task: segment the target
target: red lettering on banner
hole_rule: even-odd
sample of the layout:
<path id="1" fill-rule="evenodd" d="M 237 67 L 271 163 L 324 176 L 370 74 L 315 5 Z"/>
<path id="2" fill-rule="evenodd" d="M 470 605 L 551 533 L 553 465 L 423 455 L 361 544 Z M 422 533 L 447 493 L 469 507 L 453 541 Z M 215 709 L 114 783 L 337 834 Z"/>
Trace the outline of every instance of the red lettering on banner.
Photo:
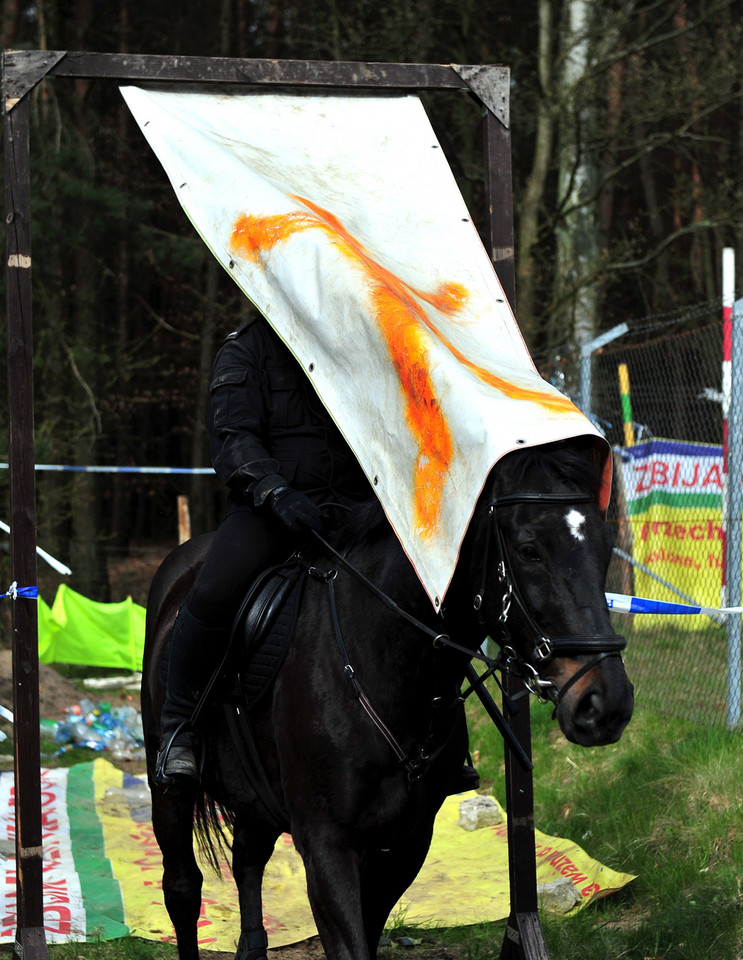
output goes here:
<path id="1" fill-rule="evenodd" d="M 688 538 L 698 541 L 706 539 L 711 540 L 723 540 L 723 531 L 721 525 L 711 520 L 707 520 L 705 525 L 697 523 L 690 526 L 683 524 L 673 524 L 668 521 L 660 521 L 644 522 L 640 530 L 639 536 L 642 541 L 647 542 L 650 537 L 664 537 L 682 541 Z"/>
<path id="2" fill-rule="evenodd" d="M 647 566 L 657 563 L 666 563 L 691 568 L 700 569 L 702 565 L 691 556 L 679 554 L 661 547 L 660 549 L 650 551 L 645 557 L 643 562 Z"/>
<path id="3" fill-rule="evenodd" d="M 711 484 L 715 486 L 720 490 L 722 490 L 722 479 L 719 465 L 716 464 L 711 466 L 705 476 L 702 482 L 702 487 L 705 487 Z"/>
<path id="4" fill-rule="evenodd" d="M 643 493 L 650 489 L 650 484 L 644 484 L 645 477 L 648 472 L 648 464 L 640 464 L 635 468 L 635 472 L 640 474 L 640 477 L 637 482 L 635 489 L 635 493 Z"/>
<path id="5" fill-rule="evenodd" d="M 44 850 L 44 855 L 42 863 L 42 873 L 45 874 L 58 868 L 62 860 L 62 855 L 58 844 L 47 845 Z"/>
<path id="6" fill-rule="evenodd" d="M 660 461 L 653 461 L 651 468 L 651 473 L 650 482 L 651 486 L 665 486 L 668 482 L 668 467 L 667 463 Z"/>
<path id="7" fill-rule="evenodd" d="M 695 486 L 698 482 L 700 468 L 698 463 L 695 463 L 693 472 L 691 480 L 687 482 L 687 480 L 682 478 L 682 485 L 686 487 L 690 487 Z"/>
<path id="8" fill-rule="evenodd" d="M 130 833 L 130 837 L 141 845 L 144 849 L 143 856 L 134 860 L 133 863 L 138 866 L 143 872 L 153 870 L 162 871 L 161 854 L 151 824 L 140 824 L 138 832 L 134 832 Z"/>
<path id="9" fill-rule="evenodd" d="M 60 906 L 45 907 L 44 912 L 44 929 L 49 932 L 60 935 L 69 935 L 72 928 L 72 915 L 71 911 L 68 907 Z M 46 916 L 51 913 L 57 915 L 57 924 L 53 926 Z"/>
<path id="10" fill-rule="evenodd" d="M 45 881 L 43 885 L 43 894 L 45 903 L 60 904 L 68 904 L 70 901 L 66 878 L 55 881 Z"/>
<path id="11" fill-rule="evenodd" d="M 637 478 L 635 488 L 635 494 L 646 493 L 654 487 L 689 488 L 697 486 L 705 487 L 712 486 L 722 491 L 722 473 L 720 464 L 714 463 L 706 468 L 704 474 L 702 465 L 698 461 L 690 465 L 688 460 L 676 462 L 671 469 L 670 464 L 663 460 L 655 460 L 638 464 L 633 468 Z"/>
<path id="12" fill-rule="evenodd" d="M 59 830 L 59 821 L 57 811 L 48 811 L 42 812 L 41 820 L 42 830 L 47 830 L 49 835 L 56 834 Z"/>
<path id="13" fill-rule="evenodd" d="M 286 924 L 276 917 L 271 914 L 266 913 L 264 909 L 262 917 L 263 926 L 268 936 L 270 936 L 286 928 Z"/>

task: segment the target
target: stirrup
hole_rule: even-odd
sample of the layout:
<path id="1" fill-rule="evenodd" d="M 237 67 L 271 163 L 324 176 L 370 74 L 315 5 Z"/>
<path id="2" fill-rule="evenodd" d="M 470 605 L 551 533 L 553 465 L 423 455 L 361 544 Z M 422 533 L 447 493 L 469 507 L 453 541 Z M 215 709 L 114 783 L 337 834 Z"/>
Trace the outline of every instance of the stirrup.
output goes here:
<path id="1" fill-rule="evenodd" d="M 176 785 L 199 787 L 204 761 L 204 751 L 194 744 L 182 745 L 175 744 L 176 738 L 182 734 L 186 733 L 194 735 L 189 721 L 182 721 L 174 730 L 163 749 L 158 753 L 153 780 L 155 784 L 162 786 L 171 786 Z M 194 770 L 193 775 L 187 772 L 184 776 L 166 773 L 165 769 L 170 758 L 171 751 L 174 746 L 186 749 L 194 756 Z M 197 752 L 201 754 L 199 758 Z"/>

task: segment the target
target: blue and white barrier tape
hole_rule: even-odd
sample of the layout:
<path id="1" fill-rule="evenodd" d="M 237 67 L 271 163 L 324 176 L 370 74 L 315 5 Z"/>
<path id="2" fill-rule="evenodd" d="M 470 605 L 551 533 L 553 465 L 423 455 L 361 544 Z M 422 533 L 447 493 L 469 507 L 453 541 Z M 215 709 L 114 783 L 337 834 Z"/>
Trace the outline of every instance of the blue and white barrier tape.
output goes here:
<path id="1" fill-rule="evenodd" d="M 103 466 L 99 465 L 81 466 L 46 464 L 35 464 L 35 471 L 63 471 L 97 473 L 123 473 L 146 474 L 165 474 L 214 475 L 213 467 L 195 468 L 161 467 L 115 466 Z M 8 469 L 8 463 L 0 463 L 0 469 Z"/>
<path id="2" fill-rule="evenodd" d="M 678 614 L 686 615 L 690 614 L 729 615 L 743 613 L 743 606 L 717 608 L 654 600 L 634 596 L 606 593 L 607 604 L 613 611 L 623 613 L 633 613 Z"/>
<path id="3" fill-rule="evenodd" d="M 726 614 L 730 615 L 743 613 L 743 606 L 715 608 L 655 600 L 635 596 L 605 593 L 607 605 L 613 612 L 637 614 L 679 614 L 683 615 L 696 614 Z M 15 581 L 10 586 L 7 592 L 0 595 L 0 599 L 9 597 L 13 599 L 20 598 L 38 599 L 38 586 L 18 587 Z"/>
<path id="4" fill-rule="evenodd" d="M 15 581 L 9 586 L 7 593 L 0 594 L 0 599 L 3 598 L 9 597 L 13 599 L 21 598 L 38 599 L 38 587 L 34 586 L 18 587 Z"/>

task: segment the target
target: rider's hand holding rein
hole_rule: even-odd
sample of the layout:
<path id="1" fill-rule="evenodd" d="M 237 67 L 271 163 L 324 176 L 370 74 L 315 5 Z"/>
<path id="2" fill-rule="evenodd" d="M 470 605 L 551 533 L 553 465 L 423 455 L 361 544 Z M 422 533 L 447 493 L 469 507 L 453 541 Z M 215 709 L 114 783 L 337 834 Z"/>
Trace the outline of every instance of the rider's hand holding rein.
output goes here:
<path id="1" fill-rule="evenodd" d="M 326 519 L 321 508 L 317 505 L 304 494 L 285 484 L 273 490 L 269 496 L 270 508 L 277 518 L 288 527 L 291 531 L 299 533 L 308 529 L 321 532 L 326 525 Z"/>

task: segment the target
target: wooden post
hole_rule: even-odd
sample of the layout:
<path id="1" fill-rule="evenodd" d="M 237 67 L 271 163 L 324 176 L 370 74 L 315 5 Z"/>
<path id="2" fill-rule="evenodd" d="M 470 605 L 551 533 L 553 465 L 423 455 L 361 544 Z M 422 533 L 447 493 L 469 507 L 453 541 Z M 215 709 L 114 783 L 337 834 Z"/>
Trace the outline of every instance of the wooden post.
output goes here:
<path id="1" fill-rule="evenodd" d="M 19 587 L 37 586 L 32 340 L 31 285 L 29 129 L 29 97 L 24 97 L 11 107 L 5 105 L 4 125 L 7 279 L 9 456 L 11 531 L 10 537 L 11 575 Z M 24 960 L 42 960 L 47 957 L 43 918 L 40 752 L 38 689 L 38 646 L 37 605 L 32 599 L 12 600 L 13 683 L 17 909 L 15 953 Z"/>
<path id="2" fill-rule="evenodd" d="M 514 752 L 505 747 L 506 796 L 509 864 L 510 912 L 499 960 L 549 960 L 538 911 L 536 874 L 534 808 L 533 803 L 533 774 L 519 761 Z M 525 693 L 523 681 L 505 672 L 503 678 L 505 719 L 526 753 L 531 757 L 530 696 Z"/>
<path id="3" fill-rule="evenodd" d="M 510 129 L 488 110 L 484 119 L 485 143 L 485 177 L 486 203 L 489 214 L 489 253 L 507 299 L 515 312 L 515 268 L 512 190 L 512 171 Z"/>
<path id="4" fill-rule="evenodd" d="M 189 504 L 188 496 L 180 495 L 177 498 L 178 526 L 178 541 L 179 545 L 191 539 L 191 530 Z"/>

